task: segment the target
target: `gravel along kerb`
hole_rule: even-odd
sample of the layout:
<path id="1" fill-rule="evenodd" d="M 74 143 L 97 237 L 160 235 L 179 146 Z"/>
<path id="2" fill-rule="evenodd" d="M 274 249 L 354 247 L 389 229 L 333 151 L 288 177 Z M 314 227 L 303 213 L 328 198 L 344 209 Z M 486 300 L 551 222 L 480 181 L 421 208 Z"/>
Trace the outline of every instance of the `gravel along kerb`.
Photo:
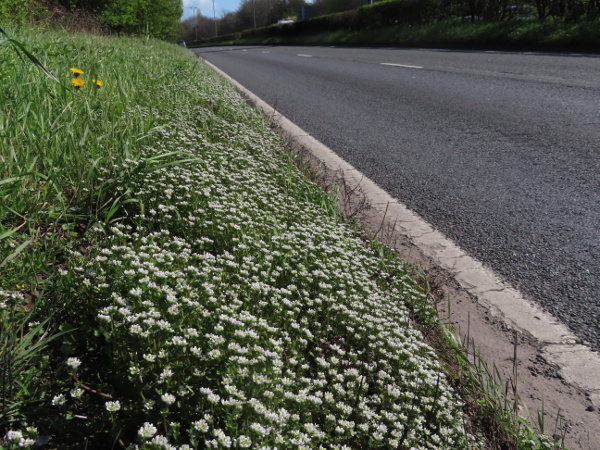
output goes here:
<path id="1" fill-rule="evenodd" d="M 206 69 L 202 75 L 208 90 L 194 94 L 202 100 L 166 117 L 157 147 L 145 149 L 147 158 L 177 149 L 177 158 L 189 158 L 196 162 L 140 174 L 129 187 L 145 212 L 134 216 L 135 229 L 124 224 L 111 227 L 105 246 L 89 261 L 81 263 L 64 281 L 94 311 L 95 333 L 110 342 L 110 365 L 120 370 L 122 378 L 106 408 L 115 418 L 136 417 L 125 429 L 124 436 L 136 435 L 142 445 L 273 448 L 278 445 L 301 448 L 473 448 L 477 442 L 465 430 L 461 403 L 448 384 L 436 356 L 410 322 L 405 303 L 423 295 L 398 262 L 383 260 L 335 219 L 331 204 L 318 187 L 298 173 L 282 150 L 280 137 L 227 85 Z M 75 369 L 85 372 L 85 363 Z M 168 113 L 155 111 L 156 118 Z"/>

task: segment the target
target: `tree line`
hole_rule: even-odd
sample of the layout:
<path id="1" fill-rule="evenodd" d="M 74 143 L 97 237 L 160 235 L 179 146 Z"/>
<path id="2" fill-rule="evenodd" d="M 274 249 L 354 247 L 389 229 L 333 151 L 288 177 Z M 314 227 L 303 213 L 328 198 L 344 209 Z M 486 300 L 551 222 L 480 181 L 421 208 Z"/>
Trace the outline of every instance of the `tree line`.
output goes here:
<path id="1" fill-rule="evenodd" d="M 113 32 L 147 36 L 163 39 L 173 39 L 180 35 L 181 29 L 180 17 L 183 11 L 182 0 L 1 0 L 0 5 L 0 23 L 21 25 L 25 23 L 43 23 L 57 24 L 72 29 L 92 29 L 96 31 Z"/>
<path id="2" fill-rule="evenodd" d="M 299 7 L 310 7 L 313 16 L 318 16 L 351 10 L 370 3 L 372 0 L 315 0 L 311 1 L 303 0 L 243 0 L 236 11 L 226 13 L 217 19 L 216 25 L 211 11 L 204 12 L 197 10 L 195 15 L 183 21 L 183 39 L 190 41 L 209 38 L 216 34 L 223 35 L 254 28 L 260 28 L 275 24 L 280 20 L 291 19 L 296 19 Z"/>
<path id="3" fill-rule="evenodd" d="M 510 19 L 518 15 L 522 15 L 527 11 L 533 12 L 537 18 L 543 20 L 549 17 L 578 19 L 583 16 L 594 19 L 600 17 L 600 0 L 432 0 L 405 0 L 399 3 L 425 3 L 434 4 L 439 15 L 435 18 L 451 18 L 465 13 L 477 16 L 484 20 L 491 21 Z M 320 14 L 327 14 L 336 13 L 358 8 L 366 4 L 399 2 L 396 0 L 314 0 L 313 4 Z"/>
<path id="4" fill-rule="evenodd" d="M 183 21 L 183 39 L 190 41 L 204 39 L 214 36 L 218 33 L 220 35 L 228 34 L 247 29 L 263 27 L 274 24 L 280 20 L 296 17 L 298 8 L 309 4 L 304 0 L 242 0 L 237 10 L 232 12 L 228 12 L 218 18 L 216 24 L 211 11 L 200 11 L 196 9 L 195 15 Z"/>
<path id="5" fill-rule="evenodd" d="M 224 35 L 255 28 L 260 28 L 275 24 L 282 19 L 296 19 L 299 7 L 311 7 L 313 16 L 323 16 L 357 9 L 366 5 L 381 6 L 388 4 L 392 9 L 396 3 L 406 10 L 416 10 L 427 11 L 423 19 L 428 22 L 459 17 L 475 20 L 498 21 L 516 18 L 535 17 L 541 20 L 554 17 L 570 20 L 577 20 L 583 17 L 600 18 L 600 0 L 311 0 L 243 0 L 236 11 L 229 12 L 215 19 L 209 11 L 196 10 L 196 14 L 181 23 L 180 18 L 183 11 L 182 0 L 0 0 L 0 25 L 31 23 L 56 23 L 67 28 L 109 33 L 113 32 L 148 36 L 164 39 L 174 39 L 181 36 L 190 41 L 205 39 L 217 35 Z"/>
<path id="6" fill-rule="evenodd" d="M 283 19 L 295 19 L 300 6 L 310 6 L 314 17 L 345 12 L 363 7 L 379 6 L 378 10 L 392 10 L 396 8 L 405 12 L 419 11 L 420 22 L 431 22 L 458 18 L 494 22 L 518 18 L 535 18 L 542 20 L 554 17 L 570 20 L 578 20 L 583 17 L 595 19 L 600 17 L 600 0 L 315 0 L 311 1 L 301 0 L 243 0 L 236 11 L 224 14 L 215 21 L 211 14 L 196 10 L 197 14 L 183 21 L 183 38 L 190 41 L 208 39 L 216 34 L 225 35 L 255 28 L 260 28 L 272 25 Z M 397 15 L 395 10 L 389 17 L 394 19 Z"/>

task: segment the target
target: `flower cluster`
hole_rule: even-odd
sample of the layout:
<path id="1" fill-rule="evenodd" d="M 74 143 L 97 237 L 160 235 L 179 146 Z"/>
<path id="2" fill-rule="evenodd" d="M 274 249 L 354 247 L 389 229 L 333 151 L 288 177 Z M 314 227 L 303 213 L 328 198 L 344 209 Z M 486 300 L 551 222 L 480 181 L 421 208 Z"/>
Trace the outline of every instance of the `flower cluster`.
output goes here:
<path id="1" fill-rule="evenodd" d="M 38 430 L 34 427 L 26 427 L 22 430 L 11 430 L 7 432 L 4 438 L 3 444 L 4 444 L 2 448 L 10 449 L 25 448 L 31 448 L 36 445 L 36 438 L 39 439 Z"/>
<path id="2" fill-rule="evenodd" d="M 143 416 L 136 438 L 149 447 L 268 448 L 465 448 L 471 438 L 463 431 L 461 406 L 445 380 L 434 354 L 411 324 L 404 304 L 422 295 L 398 263 L 391 269 L 322 208 L 323 193 L 284 161 L 277 137 L 270 131 L 222 119 L 203 103 L 192 115 L 201 123 L 211 123 L 208 136 L 173 116 L 171 129 L 162 129 L 161 147 L 146 150 L 148 159 L 179 142 L 179 157 L 194 158 L 193 163 L 166 167 L 139 175 L 131 187 L 145 212 L 135 216 L 136 226 L 114 225 L 106 244 L 93 259 L 75 270 L 82 294 L 97 311 L 97 331 L 111 340 L 113 368 L 122 367 L 130 389 L 119 392 L 119 399 L 105 404 L 110 413 Z M 142 393 L 143 407 L 131 392 Z"/>
<path id="3" fill-rule="evenodd" d="M 76 89 L 80 89 L 84 87 L 86 83 L 81 76 L 85 74 L 85 72 L 77 68 L 73 67 L 69 69 L 72 73 L 72 77 L 70 81 L 71 85 L 75 87 Z M 103 81 L 94 79 L 90 81 L 98 88 L 102 87 L 104 85 Z"/>

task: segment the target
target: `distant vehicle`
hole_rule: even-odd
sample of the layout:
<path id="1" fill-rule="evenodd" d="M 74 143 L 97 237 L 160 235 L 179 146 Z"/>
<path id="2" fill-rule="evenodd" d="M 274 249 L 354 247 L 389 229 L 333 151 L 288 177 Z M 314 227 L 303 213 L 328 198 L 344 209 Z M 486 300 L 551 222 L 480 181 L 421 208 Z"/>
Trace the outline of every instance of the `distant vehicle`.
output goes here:
<path id="1" fill-rule="evenodd" d="M 469 16 L 464 16 L 463 19 L 471 21 L 476 21 L 483 20 L 483 18 L 482 16 L 472 15 L 467 15 Z"/>
<path id="2" fill-rule="evenodd" d="M 294 20 L 290 19 L 282 19 L 284 20 L 280 20 L 276 23 L 279 24 L 289 24 L 294 23 Z"/>
<path id="3" fill-rule="evenodd" d="M 182 39 L 181 38 L 178 42 L 178 46 L 179 45 L 183 47 L 187 47 L 186 42 Z"/>

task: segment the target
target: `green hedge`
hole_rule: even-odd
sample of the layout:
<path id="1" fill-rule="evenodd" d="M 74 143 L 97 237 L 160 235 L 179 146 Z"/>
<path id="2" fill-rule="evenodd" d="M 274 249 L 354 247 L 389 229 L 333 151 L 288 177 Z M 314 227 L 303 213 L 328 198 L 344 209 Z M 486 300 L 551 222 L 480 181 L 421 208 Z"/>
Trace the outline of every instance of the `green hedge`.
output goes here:
<path id="1" fill-rule="evenodd" d="M 378 27 L 396 24 L 424 24 L 429 23 L 438 18 L 440 11 L 440 0 L 388 0 L 361 7 L 358 11 L 358 16 L 361 27 L 366 28 Z"/>
<path id="2" fill-rule="evenodd" d="M 343 29 L 350 30 L 356 29 L 360 27 L 357 10 L 350 10 L 350 11 L 320 16 L 311 19 L 306 21 L 302 21 L 294 23 L 294 33 L 303 34 L 316 34 L 341 30 Z"/>

